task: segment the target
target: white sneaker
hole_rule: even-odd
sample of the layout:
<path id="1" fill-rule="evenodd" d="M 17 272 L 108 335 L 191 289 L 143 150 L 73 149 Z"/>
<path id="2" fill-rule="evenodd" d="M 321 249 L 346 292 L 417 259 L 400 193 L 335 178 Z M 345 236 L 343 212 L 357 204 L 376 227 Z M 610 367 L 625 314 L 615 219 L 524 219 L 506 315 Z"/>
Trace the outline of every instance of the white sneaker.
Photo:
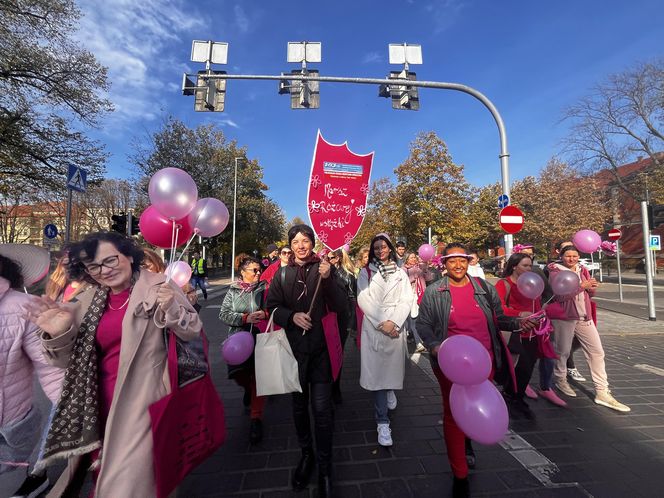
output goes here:
<path id="1" fill-rule="evenodd" d="M 569 367 L 567 370 L 567 376 L 576 381 L 581 382 L 585 382 L 586 378 L 582 376 L 578 370 L 579 369 L 574 368 L 570 369 Z"/>
<path id="2" fill-rule="evenodd" d="M 597 391 L 595 398 L 595 403 L 612 409 L 621 412 L 629 412 L 631 411 L 630 407 L 619 402 L 612 396 L 610 390 L 604 391 Z"/>
<path id="3" fill-rule="evenodd" d="M 391 430 L 388 423 L 377 424 L 378 442 L 381 446 L 388 447 L 394 445 L 391 436 Z"/>
<path id="4" fill-rule="evenodd" d="M 397 406 L 397 399 L 396 395 L 393 390 L 388 390 L 387 393 L 387 406 L 389 410 L 394 410 Z"/>
<path id="5" fill-rule="evenodd" d="M 574 391 L 566 380 L 560 380 L 555 383 L 557 389 L 567 396 L 572 397 L 576 397 L 577 395 L 575 391 Z"/>

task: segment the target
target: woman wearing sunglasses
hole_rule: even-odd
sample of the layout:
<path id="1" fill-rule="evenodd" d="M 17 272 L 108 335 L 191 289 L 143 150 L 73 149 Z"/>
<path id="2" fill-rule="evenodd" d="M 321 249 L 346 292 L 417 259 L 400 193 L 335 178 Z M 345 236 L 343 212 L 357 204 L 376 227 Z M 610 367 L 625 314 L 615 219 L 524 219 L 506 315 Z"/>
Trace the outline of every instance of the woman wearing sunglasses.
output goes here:
<path id="1" fill-rule="evenodd" d="M 256 259 L 245 254 L 241 254 L 236 257 L 235 266 L 239 273 L 239 279 L 231 284 L 225 296 L 218 318 L 225 324 L 229 326 L 228 335 L 243 331 L 249 331 L 255 337 L 259 331 L 256 326 L 258 322 L 266 319 L 267 314 L 264 308 L 264 294 L 267 282 L 259 280 L 261 273 L 261 263 Z M 232 379 L 245 390 L 243 401 L 246 406 L 250 407 L 250 426 L 249 439 L 251 444 L 257 444 L 262 440 L 263 434 L 262 422 L 265 397 L 256 395 L 256 383 L 254 367 L 254 354 L 240 365 L 228 365 L 228 377 Z"/>
<path id="2" fill-rule="evenodd" d="M 278 260 L 268 266 L 262 273 L 259 280 L 266 282 L 266 290 L 269 289 L 270 284 L 274 276 L 281 267 L 287 266 L 290 258 L 292 254 L 292 250 L 287 246 L 282 246 L 278 251 Z"/>
<path id="3" fill-rule="evenodd" d="M 69 248 L 68 276 L 74 280 L 84 280 L 91 285 L 69 303 L 58 303 L 46 297 L 34 298 L 26 310 L 28 318 L 38 326 L 45 358 L 53 365 L 67 368 L 63 385 L 63 395 L 57 405 L 38 465 L 44 466 L 59 458 L 68 459 L 70 463 L 49 496 L 77 495 L 87 469 L 94 468 L 94 496 L 152 497 L 156 494 L 153 463 L 153 447 L 149 406 L 168 394 L 167 352 L 164 339 L 164 328 L 186 341 L 199 337 L 202 325 L 198 315 L 180 289 L 163 275 L 141 269 L 143 251 L 133 240 L 115 232 L 92 233 Z"/>

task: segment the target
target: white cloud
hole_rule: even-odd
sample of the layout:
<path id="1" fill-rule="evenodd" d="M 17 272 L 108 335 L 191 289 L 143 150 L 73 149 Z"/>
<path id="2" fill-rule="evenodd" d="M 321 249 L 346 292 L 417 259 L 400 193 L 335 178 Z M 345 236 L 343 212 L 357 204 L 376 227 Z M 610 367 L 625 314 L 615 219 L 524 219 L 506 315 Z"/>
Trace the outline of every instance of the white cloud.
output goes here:
<path id="1" fill-rule="evenodd" d="M 465 0 L 437 0 L 425 6 L 425 11 L 430 12 L 434 25 L 434 32 L 439 33 L 446 30 L 456 23 L 463 9 L 467 6 L 468 2 Z"/>
<path id="2" fill-rule="evenodd" d="M 110 119 L 110 126 L 124 126 L 128 120 L 145 119 L 151 120 L 157 117 L 164 93 L 173 92 L 175 86 L 179 87 L 182 72 L 188 70 L 187 60 L 180 60 L 173 47 L 187 45 L 206 27 L 205 18 L 197 13 L 191 5 L 181 0 L 143 0 L 139 2 L 131 0 L 79 0 L 79 5 L 83 14 L 78 35 L 80 43 L 93 53 L 100 63 L 108 68 L 108 74 L 111 85 L 109 97 L 115 105 L 116 111 Z"/>
<path id="3" fill-rule="evenodd" d="M 245 13 L 243 8 L 239 5 L 234 6 L 234 12 L 235 16 L 236 24 L 240 32 L 244 33 L 248 32 L 250 27 L 249 20 Z"/>
<path id="4" fill-rule="evenodd" d="M 362 58 L 362 63 L 366 64 L 371 63 L 378 63 L 383 62 L 383 56 L 377 52 L 375 50 L 364 55 L 363 60 Z"/>

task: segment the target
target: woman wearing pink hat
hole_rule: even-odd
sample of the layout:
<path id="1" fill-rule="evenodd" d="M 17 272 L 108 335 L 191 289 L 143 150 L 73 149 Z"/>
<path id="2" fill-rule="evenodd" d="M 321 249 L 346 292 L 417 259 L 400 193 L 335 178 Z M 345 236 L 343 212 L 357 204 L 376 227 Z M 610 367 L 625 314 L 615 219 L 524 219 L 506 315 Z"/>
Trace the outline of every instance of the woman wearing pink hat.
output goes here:
<path id="1" fill-rule="evenodd" d="M 18 244 L 1 244 L 0 249 L 0 475 L 17 467 L 28 467 L 30 456 L 39 441 L 41 417 L 34 404 L 33 379 L 35 372 L 44 391 L 52 403 L 57 403 L 65 370 L 48 365 L 43 356 L 36 326 L 23 318 L 24 308 L 30 298 L 22 289 L 39 281 L 48 271 L 49 263 L 48 251 L 33 246 Z M 18 491 L 12 497 L 36 496 L 49 485 L 47 475 L 43 472 L 38 474 L 29 473 Z"/>

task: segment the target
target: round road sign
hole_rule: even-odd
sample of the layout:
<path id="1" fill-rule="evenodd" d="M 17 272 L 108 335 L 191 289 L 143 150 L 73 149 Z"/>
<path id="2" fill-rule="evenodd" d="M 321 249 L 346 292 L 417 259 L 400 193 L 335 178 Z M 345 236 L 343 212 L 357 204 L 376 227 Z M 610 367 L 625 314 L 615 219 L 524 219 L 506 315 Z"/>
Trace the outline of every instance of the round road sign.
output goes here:
<path id="1" fill-rule="evenodd" d="M 608 238 L 613 241 L 619 240 L 622 236 L 622 232 L 618 229 L 614 228 L 608 232 Z"/>
<path id="2" fill-rule="evenodd" d="M 523 213 L 516 207 L 512 205 L 510 205 L 503 208 L 500 212 L 499 220 L 501 228 L 506 232 L 510 234 L 518 233 L 523 227 L 524 219 Z"/>

